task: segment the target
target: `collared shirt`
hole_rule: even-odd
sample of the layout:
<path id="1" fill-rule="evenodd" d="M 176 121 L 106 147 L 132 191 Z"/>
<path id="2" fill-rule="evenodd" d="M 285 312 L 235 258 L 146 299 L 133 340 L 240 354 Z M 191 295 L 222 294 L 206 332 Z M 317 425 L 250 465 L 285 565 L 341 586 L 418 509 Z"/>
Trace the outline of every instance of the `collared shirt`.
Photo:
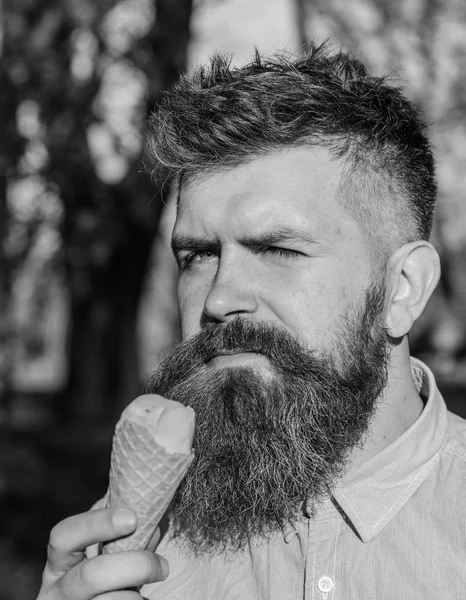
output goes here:
<path id="1" fill-rule="evenodd" d="M 428 400 L 420 417 L 400 438 L 362 465 L 349 471 L 329 499 L 320 504 L 315 518 L 302 517 L 300 521 L 277 532 L 268 540 L 253 540 L 244 551 L 207 558 L 196 558 L 182 550 L 167 537 L 162 540 L 156 551 L 169 561 L 170 574 L 165 581 L 144 586 L 140 593 L 149 600 L 420 600 L 466 600 L 466 421 L 448 412 L 430 370 L 418 360 L 412 359 L 413 376 L 420 392 Z"/>

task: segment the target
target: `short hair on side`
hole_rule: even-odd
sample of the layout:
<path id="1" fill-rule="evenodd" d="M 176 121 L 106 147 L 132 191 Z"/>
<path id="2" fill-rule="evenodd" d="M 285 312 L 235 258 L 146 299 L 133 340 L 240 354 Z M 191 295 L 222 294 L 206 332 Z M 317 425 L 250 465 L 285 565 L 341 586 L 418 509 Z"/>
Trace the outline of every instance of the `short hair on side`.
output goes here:
<path id="1" fill-rule="evenodd" d="M 234 167 L 260 156 L 288 148 L 308 145 L 326 147 L 344 166 L 338 197 L 345 207 L 357 218 L 371 240 L 374 255 L 386 259 L 394 249 L 410 241 L 430 238 L 436 194 L 434 162 L 425 126 L 417 110 L 396 85 L 388 83 L 387 78 L 371 76 L 360 61 L 344 52 L 330 52 L 328 44 L 310 47 L 305 56 L 294 59 L 281 54 L 264 59 L 257 50 L 251 64 L 232 69 L 230 58 L 215 53 L 208 66 L 198 66 L 191 75 L 182 75 L 177 83 L 165 93 L 149 119 L 146 147 L 150 163 L 148 169 L 156 179 L 177 178 L 180 183 L 185 178 Z"/>

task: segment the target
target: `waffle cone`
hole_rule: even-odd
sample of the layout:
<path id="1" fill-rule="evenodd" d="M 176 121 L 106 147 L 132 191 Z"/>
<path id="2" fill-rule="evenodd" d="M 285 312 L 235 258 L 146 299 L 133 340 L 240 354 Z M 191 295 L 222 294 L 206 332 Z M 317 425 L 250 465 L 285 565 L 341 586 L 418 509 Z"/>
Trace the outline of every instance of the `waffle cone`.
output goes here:
<path id="1" fill-rule="evenodd" d="M 138 525 L 136 531 L 131 535 L 104 545 L 103 552 L 108 553 L 129 550 L 141 550 L 146 548 L 156 529 L 160 520 L 167 509 L 179 484 L 193 459 L 192 453 L 169 451 L 156 441 L 152 428 L 140 420 L 123 420 L 117 424 L 113 441 L 109 485 L 107 496 L 107 506 L 114 508 L 132 508 L 138 515 Z"/>

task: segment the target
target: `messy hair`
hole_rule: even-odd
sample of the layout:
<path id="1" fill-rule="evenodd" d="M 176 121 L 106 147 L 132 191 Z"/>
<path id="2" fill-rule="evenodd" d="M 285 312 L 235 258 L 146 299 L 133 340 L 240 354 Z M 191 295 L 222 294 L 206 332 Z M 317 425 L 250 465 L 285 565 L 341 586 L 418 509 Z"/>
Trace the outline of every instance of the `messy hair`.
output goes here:
<path id="1" fill-rule="evenodd" d="M 338 199 L 358 220 L 374 242 L 375 254 L 386 256 L 402 244 L 419 239 L 428 239 L 431 231 L 436 193 L 434 163 L 424 124 L 414 106 L 395 85 L 388 83 L 387 78 L 370 76 L 362 63 L 344 52 L 332 53 L 325 46 L 311 46 L 305 57 L 293 59 L 281 54 L 265 59 L 257 51 L 251 63 L 239 68 L 232 68 L 230 58 L 215 53 L 208 66 L 200 66 L 190 75 L 183 75 L 175 85 L 165 93 L 149 121 L 147 148 L 152 175 L 158 179 L 175 178 L 180 182 L 187 178 L 234 167 L 258 157 L 295 147 L 316 146 L 327 148 L 333 157 L 342 161 L 342 176 L 338 192 Z"/>

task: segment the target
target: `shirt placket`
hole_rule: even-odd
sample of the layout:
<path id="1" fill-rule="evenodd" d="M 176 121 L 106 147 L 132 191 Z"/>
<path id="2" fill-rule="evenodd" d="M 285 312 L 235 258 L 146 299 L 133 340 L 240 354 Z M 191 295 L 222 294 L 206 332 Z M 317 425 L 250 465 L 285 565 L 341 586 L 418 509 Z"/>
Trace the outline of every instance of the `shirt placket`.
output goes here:
<path id="1" fill-rule="evenodd" d="M 308 535 L 309 541 L 307 555 L 305 586 L 305 600 L 337 600 L 342 597 L 339 589 L 339 583 L 336 579 L 337 565 L 338 540 L 341 518 L 331 501 L 321 503 L 317 517 L 308 520 Z"/>

